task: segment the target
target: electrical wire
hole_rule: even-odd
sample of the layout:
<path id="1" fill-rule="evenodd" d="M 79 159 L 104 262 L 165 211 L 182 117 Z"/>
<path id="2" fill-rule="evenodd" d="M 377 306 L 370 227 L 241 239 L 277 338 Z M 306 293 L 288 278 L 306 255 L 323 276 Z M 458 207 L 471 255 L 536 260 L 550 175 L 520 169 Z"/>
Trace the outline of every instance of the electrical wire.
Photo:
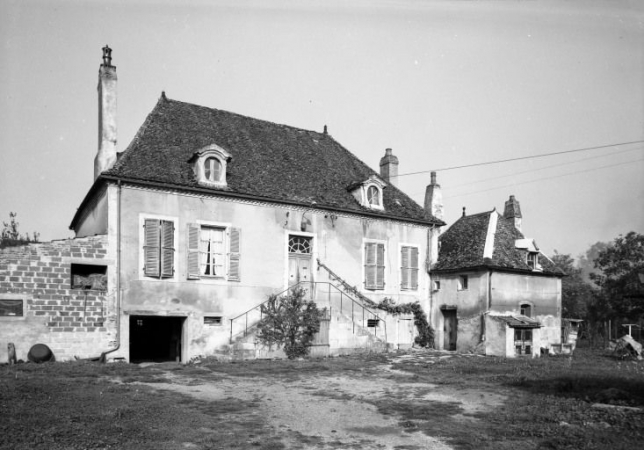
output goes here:
<path id="1" fill-rule="evenodd" d="M 617 143 L 576 149 L 542 154 L 525 156 L 500 160 L 477 163 L 450 167 L 438 169 L 433 169 L 407 173 L 396 175 L 399 177 L 420 174 L 428 173 L 433 171 L 438 172 L 479 166 L 488 165 L 521 160 L 538 158 L 564 154 L 588 151 L 625 145 L 641 143 L 644 143 L 644 140 L 636 140 L 627 142 Z"/>
<path id="2" fill-rule="evenodd" d="M 456 198 L 480 193 L 494 190 L 503 189 L 510 187 L 524 184 L 528 184 L 536 182 L 569 176 L 608 168 L 618 166 L 644 161 L 644 159 L 637 159 L 639 160 L 628 161 L 620 163 L 610 165 L 602 166 L 590 169 L 579 171 L 558 175 L 515 183 L 491 188 L 485 189 L 476 190 L 476 192 L 473 192 L 444 197 L 444 199 Z"/>

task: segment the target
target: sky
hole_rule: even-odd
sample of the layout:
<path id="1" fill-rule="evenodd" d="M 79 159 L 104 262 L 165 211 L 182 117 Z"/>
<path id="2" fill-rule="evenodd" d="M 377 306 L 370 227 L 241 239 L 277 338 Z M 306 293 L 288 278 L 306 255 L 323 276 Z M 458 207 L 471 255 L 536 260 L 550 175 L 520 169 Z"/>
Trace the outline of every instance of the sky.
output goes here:
<path id="1" fill-rule="evenodd" d="M 580 255 L 597 241 L 609 241 L 632 230 L 644 234 L 644 2 L 612 0 L 528 1 L 420 1 L 416 0 L 348 1 L 171 1 L 167 0 L 33 1 L 2 0 L 0 10 L 0 221 L 8 221 L 10 212 L 16 212 L 21 232 L 38 231 L 43 241 L 74 236 L 68 225 L 93 181 L 93 162 L 97 149 L 97 85 L 103 45 L 109 44 L 118 76 L 118 151 L 125 149 L 164 91 L 169 98 L 321 132 L 325 124 L 333 137 L 376 171 L 387 147 L 399 158 L 399 187 L 421 205 L 433 169 L 443 190 L 446 224 L 453 224 L 461 215 L 502 209 L 511 194 L 521 203 L 524 235 L 534 238 L 543 252 Z M 483 164 L 517 158 L 523 159 L 503 163 Z M 535 158 L 528 157 L 551 153 L 561 154 Z"/>

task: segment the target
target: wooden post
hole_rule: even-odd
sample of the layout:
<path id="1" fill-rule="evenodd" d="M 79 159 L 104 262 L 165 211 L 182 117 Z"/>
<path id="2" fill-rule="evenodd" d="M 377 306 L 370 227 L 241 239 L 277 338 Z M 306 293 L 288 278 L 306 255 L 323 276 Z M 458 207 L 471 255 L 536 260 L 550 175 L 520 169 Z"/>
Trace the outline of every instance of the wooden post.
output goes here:
<path id="1" fill-rule="evenodd" d="M 12 343 L 8 343 L 8 361 L 9 365 L 11 365 L 16 364 L 17 360 L 16 356 L 15 345 Z"/>

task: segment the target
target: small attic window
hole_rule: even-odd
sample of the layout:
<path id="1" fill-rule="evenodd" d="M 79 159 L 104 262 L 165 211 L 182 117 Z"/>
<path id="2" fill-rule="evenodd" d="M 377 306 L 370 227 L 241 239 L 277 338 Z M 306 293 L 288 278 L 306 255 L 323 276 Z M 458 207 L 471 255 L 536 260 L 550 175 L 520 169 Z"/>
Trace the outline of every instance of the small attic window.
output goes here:
<path id="1" fill-rule="evenodd" d="M 218 183 L 221 179 L 222 171 L 222 163 L 218 158 L 214 157 L 208 157 L 204 162 L 204 174 L 207 181 Z"/>
<path id="2" fill-rule="evenodd" d="M 527 255 L 527 259 L 526 261 L 529 267 L 533 270 L 542 270 L 542 268 L 540 264 L 539 263 L 538 256 L 538 252 L 528 252 Z"/>
<path id="3" fill-rule="evenodd" d="M 381 195 L 379 189 L 375 186 L 370 186 L 367 191 L 367 200 L 368 204 L 372 207 L 377 207 L 381 205 Z"/>
<path id="4" fill-rule="evenodd" d="M 231 157 L 229 152 L 215 144 L 203 148 L 194 153 L 190 161 L 193 165 L 193 169 L 198 182 L 203 185 L 210 186 L 224 187 L 227 186 L 226 174 L 227 164 Z"/>
<path id="5" fill-rule="evenodd" d="M 348 189 L 359 203 L 365 208 L 382 210 L 384 209 L 383 200 L 383 190 L 387 185 L 375 175 L 371 175 L 367 180 L 353 184 Z"/>

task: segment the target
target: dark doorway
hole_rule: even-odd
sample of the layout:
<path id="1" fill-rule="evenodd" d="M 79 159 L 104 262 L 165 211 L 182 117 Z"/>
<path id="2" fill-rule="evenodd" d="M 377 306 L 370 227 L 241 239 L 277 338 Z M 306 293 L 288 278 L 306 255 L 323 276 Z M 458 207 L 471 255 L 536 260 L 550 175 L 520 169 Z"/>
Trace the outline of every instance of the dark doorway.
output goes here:
<path id="1" fill-rule="evenodd" d="M 138 316 L 130 316 L 130 362 L 134 363 L 147 362 L 154 362 L 181 361 L 182 329 L 185 317 Z"/>
<path id="2" fill-rule="evenodd" d="M 442 313 L 444 317 L 444 350 L 456 351 L 457 335 L 457 311 L 454 307 L 454 309 L 443 309 Z"/>

